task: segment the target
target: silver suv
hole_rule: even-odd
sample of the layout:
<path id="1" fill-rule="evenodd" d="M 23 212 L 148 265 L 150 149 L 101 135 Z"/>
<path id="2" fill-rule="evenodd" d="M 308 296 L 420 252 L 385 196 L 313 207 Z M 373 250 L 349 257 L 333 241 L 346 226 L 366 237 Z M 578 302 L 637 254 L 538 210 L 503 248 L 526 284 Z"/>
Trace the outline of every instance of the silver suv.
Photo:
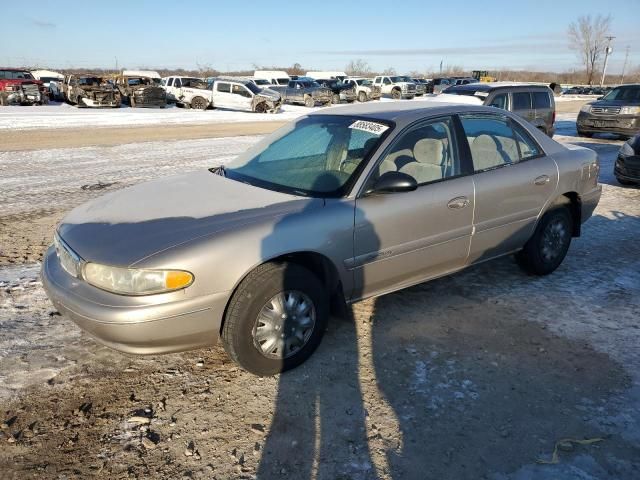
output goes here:
<path id="1" fill-rule="evenodd" d="M 551 89 L 543 85 L 509 84 L 495 82 L 493 83 L 472 83 L 464 85 L 456 85 L 446 89 L 441 93 L 460 95 L 474 96 L 481 99 L 484 105 L 500 108 L 513 112 L 531 123 L 537 128 L 552 138 L 555 131 L 554 125 L 556 114 L 554 95 Z"/>

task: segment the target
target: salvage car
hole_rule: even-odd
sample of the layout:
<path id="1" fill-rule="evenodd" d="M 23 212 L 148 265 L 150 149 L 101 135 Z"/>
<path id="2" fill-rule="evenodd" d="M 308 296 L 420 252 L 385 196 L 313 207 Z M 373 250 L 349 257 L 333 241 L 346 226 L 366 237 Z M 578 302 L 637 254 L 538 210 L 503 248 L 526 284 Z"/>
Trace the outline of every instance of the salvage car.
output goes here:
<path id="1" fill-rule="evenodd" d="M 279 111 L 282 101 L 280 94 L 270 89 L 261 89 L 249 80 L 221 77 L 210 80 L 208 84 L 197 84 L 193 86 L 180 88 L 175 94 L 177 103 L 186 107 L 202 110 L 209 108 L 223 108 L 235 110 L 245 110 L 258 113 L 275 113 Z"/>
<path id="2" fill-rule="evenodd" d="M 381 88 L 378 86 L 374 86 L 371 79 L 360 77 L 349 77 L 344 80 L 344 83 L 352 85 L 355 89 L 358 101 L 362 103 L 372 100 L 380 100 L 381 96 Z"/>
<path id="3" fill-rule="evenodd" d="M 43 82 L 35 79 L 31 73 L 25 70 L 10 68 L 0 68 L 0 106 L 11 105 L 41 105 L 47 102 L 48 98 L 44 90 Z"/>
<path id="4" fill-rule="evenodd" d="M 623 185 L 640 185 L 640 133 L 624 143 L 619 152 L 614 167 L 614 174 L 619 183 Z"/>
<path id="5" fill-rule="evenodd" d="M 346 101 L 347 103 L 351 103 L 355 102 L 357 98 L 355 89 L 352 85 L 336 79 L 309 79 L 311 80 L 315 80 L 318 84 L 331 90 L 332 94 L 332 104 L 338 104 L 342 101 Z"/>
<path id="6" fill-rule="evenodd" d="M 62 92 L 62 84 L 64 80 L 64 75 L 57 72 L 45 70 L 35 70 L 30 72 L 34 78 L 42 82 L 45 91 L 49 100 L 57 100 L 64 101 L 64 96 Z"/>
<path id="7" fill-rule="evenodd" d="M 132 107 L 156 107 L 165 108 L 167 101 L 166 91 L 162 86 L 162 82 L 158 73 L 154 71 L 123 71 L 123 73 L 116 78 L 115 84 L 121 95 L 123 102 L 128 104 Z"/>
<path id="8" fill-rule="evenodd" d="M 297 104 L 303 104 L 308 107 L 313 107 L 318 104 L 325 105 L 332 104 L 333 94 L 330 89 L 323 87 L 316 82 L 310 79 L 297 80 L 292 80 L 285 86 L 279 85 L 275 85 L 269 88 L 280 94 L 284 103 Z"/>
<path id="9" fill-rule="evenodd" d="M 378 76 L 374 78 L 373 84 L 381 89 L 381 94 L 389 95 L 394 99 L 398 100 L 403 98 L 408 99 L 412 99 L 415 97 L 417 88 L 415 83 L 411 81 L 409 77 L 401 76 Z"/>
<path id="10" fill-rule="evenodd" d="M 121 97 L 120 93 L 111 82 L 95 74 L 86 74 L 84 75 L 67 75 L 62 84 L 62 92 L 65 100 L 70 103 L 76 105 L 80 108 L 84 107 L 101 108 L 99 107 L 119 108 L 121 105 Z"/>
<path id="11" fill-rule="evenodd" d="M 474 83 L 451 86 L 443 90 L 442 94 L 474 97 L 480 100 L 485 105 L 508 110 L 524 118 L 546 134 L 552 137 L 555 132 L 556 107 L 553 91 L 548 87 L 543 85 L 501 82 L 494 82 L 490 83 Z"/>
<path id="12" fill-rule="evenodd" d="M 453 104 L 370 103 L 317 111 L 287 124 L 226 165 L 173 177 L 165 177 L 108 194 L 72 210 L 60 223 L 42 264 L 42 281 L 57 310 L 105 345 L 132 354 L 157 354 L 211 346 L 221 339 L 231 358 L 248 371 L 266 376 L 293 368 L 307 359 L 320 343 L 332 308 L 344 311 L 345 305 L 446 275 L 484 261 L 515 253 L 519 265 L 532 275 L 546 275 L 558 268 L 601 196 L 598 155 L 590 149 L 559 144 L 516 115 L 488 107 Z"/>
<path id="13" fill-rule="evenodd" d="M 640 130 L 640 84 L 628 84 L 616 87 L 598 100 L 584 105 L 581 109 L 576 122 L 578 135 L 588 137 L 596 133 L 611 133 L 626 137 L 635 136 Z"/>
<path id="14" fill-rule="evenodd" d="M 172 103 L 176 103 L 176 92 L 184 86 L 189 87 L 193 86 L 197 88 L 201 87 L 203 83 L 206 87 L 207 82 L 199 78 L 191 77 L 170 76 L 161 79 L 161 84 L 164 88 L 166 92 L 168 102 Z"/>

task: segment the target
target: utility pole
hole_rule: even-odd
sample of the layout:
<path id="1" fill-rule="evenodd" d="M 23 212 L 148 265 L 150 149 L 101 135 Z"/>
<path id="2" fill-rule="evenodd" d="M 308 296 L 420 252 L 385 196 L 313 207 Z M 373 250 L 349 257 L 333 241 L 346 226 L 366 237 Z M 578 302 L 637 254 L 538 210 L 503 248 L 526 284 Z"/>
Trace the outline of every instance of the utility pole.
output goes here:
<path id="1" fill-rule="evenodd" d="M 621 77 L 621 82 L 619 83 L 623 84 L 624 82 L 625 71 L 626 69 L 628 59 L 630 48 L 630 46 L 626 46 L 626 50 L 624 63 L 623 65 Z"/>
<path id="2" fill-rule="evenodd" d="M 602 75 L 600 85 L 601 88 L 603 86 L 606 74 L 606 70 L 609 56 L 612 52 L 612 48 L 610 45 L 611 41 L 616 37 L 613 36 L 609 36 L 605 37 L 608 41 L 607 46 L 605 50 L 605 58 L 604 62 Z"/>
<path id="3" fill-rule="evenodd" d="M 117 56 L 113 58 L 115 58 L 115 71 L 117 75 L 118 72 L 118 60 Z"/>

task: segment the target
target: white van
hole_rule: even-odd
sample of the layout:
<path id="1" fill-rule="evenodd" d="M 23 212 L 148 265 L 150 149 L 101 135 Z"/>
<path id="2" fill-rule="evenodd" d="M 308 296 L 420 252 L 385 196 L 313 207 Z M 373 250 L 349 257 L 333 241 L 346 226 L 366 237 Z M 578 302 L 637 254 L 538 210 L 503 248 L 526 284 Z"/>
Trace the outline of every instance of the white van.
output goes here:
<path id="1" fill-rule="evenodd" d="M 288 85 L 290 78 L 288 74 L 284 71 L 257 70 L 254 73 L 254 79 L 264 79 L 268 81 L 273 85 Z"/>
<path id="2" fill-rule="evenodd" d="M 337 71 L 311 71 L 306 73 L 306 76 L 315 79 L 321 79 L 325 80 L 334 79 L 342 81 L 349 76 L 345 72 Z"/>

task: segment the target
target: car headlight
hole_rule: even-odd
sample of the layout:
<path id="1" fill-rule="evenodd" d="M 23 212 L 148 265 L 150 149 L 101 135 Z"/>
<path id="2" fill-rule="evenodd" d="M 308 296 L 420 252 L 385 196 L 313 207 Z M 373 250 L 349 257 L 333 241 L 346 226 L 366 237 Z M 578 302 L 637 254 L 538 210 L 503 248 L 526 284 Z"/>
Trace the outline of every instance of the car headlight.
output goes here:
<path id="1" fill-rule="evenodd" d="M 631 143 L 625 142 L 621 148 L 619 153 L 624 156 L 634 156 L 635 152 L 630 144 Z"/>
<path id="2" fill-rule="evenodd" d="M 193 283 L 194 277 L 190 272 L 179 270 L 162 270 L 113 267 L 90 262 L 85 264 L 83 270 L 83 278 L 89 283 L 95 287 L 115 293 L 129 295 L 144 295 L 162 293 L 186 288 Z"/>
<path id="3" fill-rule="evenodd" d="M 587 104 L 588 105 L 583 105 L 580 110 L 580 111 L 585 113 L 589 113 L 591 109 L 591 105 Z"/>
<path id="4" fill-rule="evenodd" d="M 627 115 L 635 115 L 640 114 L 640 106 L 625 106 L 621 108 L 620 113 L 620 114 Z"/>

